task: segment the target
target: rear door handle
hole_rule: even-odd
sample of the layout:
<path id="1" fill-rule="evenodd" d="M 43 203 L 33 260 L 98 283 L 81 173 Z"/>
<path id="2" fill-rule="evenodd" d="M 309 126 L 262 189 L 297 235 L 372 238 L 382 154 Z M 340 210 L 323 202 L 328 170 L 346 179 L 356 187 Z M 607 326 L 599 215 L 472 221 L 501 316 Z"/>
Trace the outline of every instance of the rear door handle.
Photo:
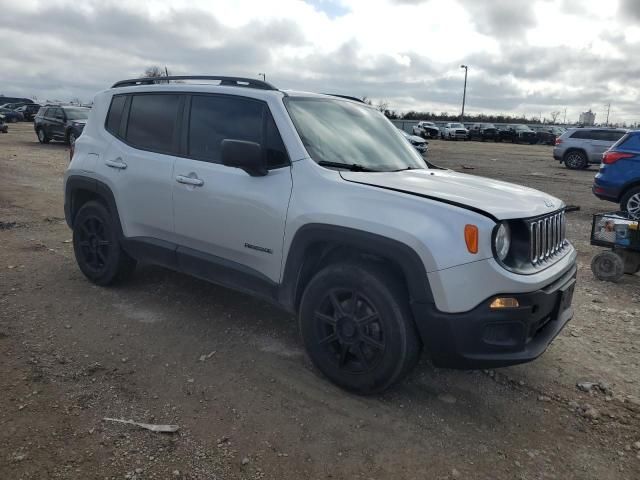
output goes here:
<path id="1" fill-rule="evenodd" d="M 105 164 L 110 167 L 112 168 L 121 169 L 125 169 L 127 168 L 127 164 L 123 162 L 121 158 L 119 157 L 114 160 L 105 160 Z"/>
<path id="2" fill-rule="evenodd" d="M 180 175 L 179 174 L 176 178 L 176 182 L 184 184 L 194 186 L 203 186 L 204 184 L 204 180 L 197 178 L 197 176 L 193 173 L 188 176 Z"/>

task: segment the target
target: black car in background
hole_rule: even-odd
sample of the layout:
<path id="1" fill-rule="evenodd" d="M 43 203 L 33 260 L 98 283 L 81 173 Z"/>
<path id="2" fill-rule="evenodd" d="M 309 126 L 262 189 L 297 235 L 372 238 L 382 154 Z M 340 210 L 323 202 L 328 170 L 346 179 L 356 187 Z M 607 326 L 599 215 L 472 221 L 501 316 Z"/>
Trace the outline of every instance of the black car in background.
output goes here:
<path id="1" fill-rule="evenodd" d="M 22 113 L 25 121 L 32 121 L 37 113 L 41 107 L 41 105 L 33 103 L 35 104 L 27 104 L 19 107 L 14 110 L 17 112 Z"/>
<path id="2" fill-rule="evenodd" d="M 527 126 L 520 124 L 515 125 L 507 125 L 499 129 L 498 136 L 500 141 L 508 141 L 514 143 L 526 143 L 533 144 L 537 143 L 536 133 Z"/>
<path id="3" fill-rule="evenodd" d="M 24 120 L 24 117 L 22 113 L 20 113 L 8 108 L 0 107 L 0 114 L 4 116 L 6 122 L 11 123 L 13 123 Z"/>
<path id="4" fill-rule="evenodd" d="M 474 140 L 474 139 L 484 141 L 490 140 L 491 141 L 498 141 L 498 130 L 494 124 L 488 123 L 477 123 L 475 124 L 471 124 L 468 128 L 469 132 L 468 137 L 469 139 Z"/>
<path id="5" fill-rule="evenodd" d="M 553 146 L 557 137 L 563 134 L 565 130 L 559 127 L 547 126 L 535 126 L 531 128 L 536 132 L 536 136 L 538 143 L 549 145 Z"/>
<path id="6" fill-rule="evenodd" d="M 47 143 L 52 140 L 62 141 L 72 145 L 75 142 L 76 138 L 80 136 L 86 123 L 90 109 L 85 107 L 75 106 L 53 105 L 48 105 L 40 108 L 34 119 L 34 129 L 40 143 Z"/>

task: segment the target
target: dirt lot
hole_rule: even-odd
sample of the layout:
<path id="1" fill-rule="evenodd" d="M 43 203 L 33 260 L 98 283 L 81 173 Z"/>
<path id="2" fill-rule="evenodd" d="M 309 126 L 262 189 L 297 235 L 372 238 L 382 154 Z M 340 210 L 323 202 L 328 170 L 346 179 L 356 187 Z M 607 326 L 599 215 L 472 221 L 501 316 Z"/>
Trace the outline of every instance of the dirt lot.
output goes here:
<path id="1" fill-rule="evenodd" d="M 88 283 L 75 266 L 69 230 L 63 220 L 62 175 L 68 161 L 68 149 L 61 144 L 39 145 L 30 124 L 10 125 L 10 133 L 0 138 L 0 479 L 169 479 L 515 479 L 640 479 L 640 279 L 634 275 L 615 285 L 594 281 L 588 265 L 595 250 L 588 243 L 590 213 L 611 208 L 589 193 L 594 170 L 570 172 L 551 160 L 551 147 L 471 142 L 431 141 L 431 160 L 445 167 L 537 187 L 582 208 L 569 216 L 569 236 L 579 252 L 579 282 L 574 301 L 577 315 L 543 357 L 532 363 L 502 370 L 466 372 L 434 369 L 425 358 L 406 381 L 385 395 L 365 399 L 341 392 L 319 376 L 302 352 L 293 318 L 258 300 L 163 269 L 143 265 L 130 283 L 117 288 L 97 288 Z M 180 425 L 178 434 L 161 434 L 103 421 L 103 416 Z M 579 390 L 577 382 L 601 382 L 589 392 Z"/>

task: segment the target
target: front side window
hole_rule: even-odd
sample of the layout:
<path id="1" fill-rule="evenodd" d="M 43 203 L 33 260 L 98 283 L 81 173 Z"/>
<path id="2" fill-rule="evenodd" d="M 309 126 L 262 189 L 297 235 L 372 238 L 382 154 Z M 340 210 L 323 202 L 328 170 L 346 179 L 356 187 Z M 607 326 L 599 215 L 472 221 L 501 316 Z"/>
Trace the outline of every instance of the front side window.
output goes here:
<path id="1" fill-rule="evenodd" d="M 366 105 L 345 100 L 329 98 L 287 97 L 285 103 L 298 134 L 311 158 L 318 163 L 324 162 L 342 164 L 347 168 L 355 166 L 374 171 L 390 171 L 410 168 L 425 169 L 424 160 L 402 136 L 393 124 L 377 110 Z"/>
<path id="2" fill-rule="evenodd" d="M 221 163 L 221 145 L 223 140 L 227 139 L 240 140 L 260 143 L 262 138 L 263 104 L 259 102 L 239 98 L 220 96 L 192 96 L 189 125 L 188 146 L 188 155 L 194 158 L 215 163 Z"/>
<path id="3" fill-rule="evenodd" d="M 177 117 L 180 100 L 180 96 L 171 94 L 141 94 L 132 96 L 126 135 L 126 140 L 133 145 L 142 149 L 163 153 L 174 153 L 175 149 L 177 129 Z"/>
<path id="4" fill-rule="evenodd" d="M 244 98 L 227 96 L 197 95 L 192 97 L 189 123 L 188 142 L 188 156 L 196 159 L 214 163 L 222 163 L 221 150 L 222 141 L 226 139 L 248 141 L 261 144 L 265 157 L 267 168 L 275 168 L 288 165 L 289 161 L 284 145 L 273 119 L 265 104 L 261 102 Z"/>

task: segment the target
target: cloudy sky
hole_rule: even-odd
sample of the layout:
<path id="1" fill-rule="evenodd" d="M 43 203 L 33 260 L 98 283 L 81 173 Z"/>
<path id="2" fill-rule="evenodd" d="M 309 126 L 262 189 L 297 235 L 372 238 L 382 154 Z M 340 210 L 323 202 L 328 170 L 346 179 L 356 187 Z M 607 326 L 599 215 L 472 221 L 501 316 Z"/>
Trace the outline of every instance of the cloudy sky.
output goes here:
<path id="1" fill-rule="evenodd" d="M 464 74 L 459 64 L 469 65 L 467 111 L 548 116 L 551 111 L 567 110 L 567 120 L 576 120 L 579 112 L 592 108 L 600 121 L 610 101 L 612 122 L 639 122 L 640 0 L 155 0 L 83 0 L 0 0 L 0 94 L 66 100 L 77 97 L 85 101 L 117 80 L 139 76 L 150 65 L 167 66 L 173 74 L 222 74 L 254 77 L 265 71 L 268 80 L 280 88 L 339 93 L 387 100 L 391 109 L 459 112 Z"/>

